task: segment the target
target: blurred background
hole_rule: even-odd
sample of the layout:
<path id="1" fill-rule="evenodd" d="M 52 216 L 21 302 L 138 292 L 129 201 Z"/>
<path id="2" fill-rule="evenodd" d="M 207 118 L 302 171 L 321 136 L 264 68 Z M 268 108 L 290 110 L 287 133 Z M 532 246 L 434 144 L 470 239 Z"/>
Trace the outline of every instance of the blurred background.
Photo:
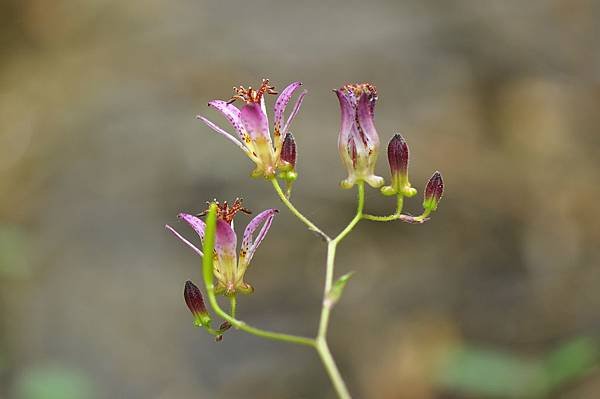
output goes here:
<path id="1" fill-rule="evenodd" d="M 257 292 L 240 300 L 239 317 L 256 326 L 307 335 L 316 331 L 323 279 L 325 246 L 281 206 L 268 182 L 248 178 L 253 165 L 237 148 L 193 118 L 199 112 L 225 127 L 226 120 L 205 105 L 210 98 L 229 99 L 232 85 L 257 85 L 266 76 L 280 89 L 298 79 L 310 91 L 292 127 L 299 147 L 298 179 L 293 202 L 327 232 L 337 232 L 353 217 L 355 193 L 337 188 L 345 175 L 336 147 L 339 124 L 338 104 L 331 90 L 348 82 L 371 81 L 380 88 L 376 124 L 384 147 L 395 131 L 404 134 L 411 148 L 411 181 L 420 192 L 433 170 L 443 171 L 447 191 L 438 211 L 427 225 L 362 223 L 338 248 L 337 274 L 356 271 L 333 315 L 330 337 L 332 349 L 355 398 L 395 399 L 552 398 L 600 398 L 600 261 L 599 162 L 600 91 L 599 2 L 592 0 L 423 1 L 221 2 L 212 1 L 2 0 L 0 7 L 0 398 L 18 399 L 183 398 L 334 398 L 333 392 L 315 353 L 304 348 L 264 341 L 232 330 L 220 344 L 194 326 L 181 294 L 186 278 L 201 283 L 198 258 L 163 229 L 165 222 L 194 237 L 175 217 L 179 211 L 200 212 L 207 200 L 245 197 L 245 205 L 256 212 L 271 206 L 281 209 L 246 278 Z M 378 214 L 390 213 L 394 201 L 369 190 L 366 210 Z M 420 212 L 421 193 L 405 206 L 410 213 Z M 379 175 L 389 176 L 384 155 L 378 165 Z"/>

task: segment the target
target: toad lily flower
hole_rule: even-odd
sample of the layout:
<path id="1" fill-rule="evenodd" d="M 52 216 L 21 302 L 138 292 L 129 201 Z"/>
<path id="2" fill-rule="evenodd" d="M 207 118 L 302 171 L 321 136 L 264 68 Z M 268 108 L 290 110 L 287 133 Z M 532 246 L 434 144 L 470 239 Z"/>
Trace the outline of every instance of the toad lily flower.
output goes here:
<path id="1" fill-rule="evenodd" d="M 244 282 L 244 275 L 256 250 L 267 234 L 277 210 L 269 209 L 262 212 L 252 219 L 245 229 L 239 257 L 236 256 L 237 236 L 233 228 L 233 218 L 238 211 L 242 211 L 241 206 L 235 207 L 240 202 L 236 201 L 233 207 L 229 208 L 226 202 L 218 207 L 214 253 L 214 275 L 216 279 L 215 293 L 232 296 L 238 293 L 248 294 L 253 292 L 252 286 Z M 203 243 L 206 224 L 201 219 L 191 214 L 181 213 L 178 217 L 193 228 Z M 171 227 L 167 225 L 166 228 L 198 254 L 203 257 L 201 250 L 186 239 Z M 254 234 L 262 224 L 255 238 Z"/>
<path id="2" fill-rule="evenodd" d="M 242 86 L 234 89 L 234 95 L 229 101 L 215 100 L 211 101 L 207 104 L 222 113 L 237 133 L 238 139 L 202 116 L 197 117 L 214 130 L 229 139 L 242 149 L 250 159 L 256 163 L 256 168 L 252 173 L 253 178 L 262 176 L 268 179 L 273 178 L 277 170 L 285 167 L 285 163 L 281 159 L 282 145 L 292 121 L 297 114 L 307 91 L 305 90 L 300 94 L 289 117 L 285 121 L 284 112 L 294 93 L 302 85 L 301 81 L 292 83 L 283 90 L 277 99 L 274 106 L 274 124 L 273 141 L 270 135 L 269 125 L 264 98 L 265 94 L 278 94 L 270 84 L 268 79 L 264 79 L 258 91 L 251 88 L 246 89 Z M 237 99 L 241 100 L 246 103 L 239 109 L 232 104 Z"/>
<path id="3" fill-rule="evenodd" d="M 376 87 L 368 83 L 361 84 L 348 84 L 335 91 L 339 99 L 341 111 L 341 126 L 338 141 L 339 150 L 342 160 L 348 171 L 348 178 L 342 181 L 341 186 L 345 188 L 350 188 L 358 181 L 364 181 L 376 189 L 384 184 L 383 178 L 373 175 L 380 143 L 374 124 L 374 110 L 377 99 Z"/>

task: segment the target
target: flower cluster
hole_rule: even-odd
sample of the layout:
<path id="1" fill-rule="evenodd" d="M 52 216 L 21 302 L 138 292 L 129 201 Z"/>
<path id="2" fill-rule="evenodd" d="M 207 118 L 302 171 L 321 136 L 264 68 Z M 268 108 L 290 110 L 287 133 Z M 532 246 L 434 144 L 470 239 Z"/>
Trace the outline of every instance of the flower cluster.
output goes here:
<path id="1" fill-rule="evenodd" d="M 375 174 L 375 169 L 380 147 L 380 141 L 374 122 L 375 107 L 378 99 L 377 88 L 371 83 L 345 84 L 334 91 L 338 98 L 341 114 L 341 122 L 338 139 L 338 149 L 343 164 L 347 171 L 347 177 L 340 183 L 344 189 L 359 185 L 359 213 L 352 224 L 361 219 L 380 221 L 400 220 L 409 223 L 423 223 L 431 213 L 436 210 L 443 193 L 444 184 L 440 172 L 435 172 L 427 184 L 424 192 L 423 213 L 418 216 L 401 214 L 403 199 L 413 197 L 417 191 L 412 187 L 408 177 L 409 149 L 407 142 L 400 134 L 395 134 L 388 143 L 387 153 L 391 174 L 390 184 L 384 186 L 384 178 Z M 212 100 L 207 104 L 221 113 L 236 133 L 229 133 L 203 116 L 198 116 L 205 124 L 237 145 L 257 165 L 251 175 L 271 180 L 282 201 L 312 230 L 317 232 L 328 241 L 330 238 L 296 210 L 289 200 L 291 186 L 298 176 L 296 171 L 297 155 L 296 141 L 290 130 L 290 125 L 298 113 L 307 91 L 303 89 L 298 96 L 292 109 L 286 119 L 285 112 L 293 96 L 302 86 L 302 82 L 293 82 L 278 93 L 266 78 L 257 89 L 242 86 L 234 87 L 234 95 L 228 100 Z M 165 227 L 200 256 L 212 256 L 212 274 L 216 282 L 209 293 L 223 295 L 232 299 L 231 317 L 234 318 L 236 294 L 250 294 L 255 289 L 243 279 L 254 254 L 269 230 L 277 210 L 268 209 L 260 213 L 251 220 L 244 231 L 239 254 L 237 250 L 237 236 L 234 229 L 234 219 L 238 213 L 251 214 L 237 198 L 230 206 L 225 202 L 212 207 L 216 215 L 215 235 L 213 254 L 203 254 L 201 249 L 185 238 L 169 225 Z M 193 315 L 195 324 L 203 327 L 220 339 L 222 333 L 232 325 L 224 322 L 218 330 L 210 329 L 211 319 L 204 302 L 200 289 L 189 280 L 185 285 L 184 294 L 185 301 Z M 362 213 L 365 183 L 380 190 L 383 195 L 397 197 L 397 208 L 394 214 L 387 216 L 366 215 Z M 204 244 L 206 225 L 201 218 L 206 212 L 198 214 L 179 213 L 179 218 L 190 226 Z M 272 136 L 268 117 L 265 96 L 278 94 L 273 109 Z M 345 280 L 336 296 L 331 293 L 326 299 L 331 307 L 341 293 Z M 287 194 L 283 193 L 278 183 L 278 178 L 286 182 Z M 239 108 L 233 104 L 237 101 L 243 103 Z"/>
<path id="2" fill-rule="evenodd" d="M 256 165 L 251 176 L 269 180 L 281 200 L 298 219 L 327 242 L 327 253 L 325 271 L 325 287 L 318 330 L 315 338 L 275 332 L 251 326 L 236 317 L 238 294 L 251 294 L 255 289 L 244 279 L 256 251 L 267 234 L 278 210 L 274 209 L 264 210 L 250 220 L 244 231 L 238 252 L 238 237 L 234 229 L 234 220 L 240 213 L 251 214 L 237 198 L 232 204 L 211 202 L 207 211 L 198 214 L 180 213 L 179 218 L 191 227 L 198 236 L 201 246 L 195 245 L 170 226 L 165 227 L 202 258 L 202 272 L 208 300 L 205 304 L 203 293 L 192 281 L 186 281 L 184 288 L 184 300 L 192 314 L 195 325 L 203 328 L 218 341 L 222 340 L 224 332 L 232 327 L 263 338 L 304 345 L 317 351 L 340 398 L 349 399 L 350 395 L 336 365 L 327 343 L 327 331 L 332 308 L 337 304 L 353 272 L 347 273 L 334 281 L 336 246 L 363 219 L 379 222 L 398 221 L 420 225 L 436 210 L 443 194 L 444 184 L 440 172 L 435 172 L 425 186 L 422 215 L 414 216 L 402 213 L 404 199 L 412 197 L 418 192 L 411 185 L 408 175 L 409 149 L 407 142 L 400 134 L 395 134 L 388 143 L 387 153 L 391 174 L 389 184 L 384 186 L 384 178 L 374 174 L 380 146 L 380 140 L 375 126 L 374 117 L 378 95 L 376 87 L 369 83 L 347 84 L 334 91 L 339 101 L 341 113 L 341 123 L 338 139 L 338 150 L 348 175 L 341 183 L 342 188 L 348 189 L 357 185 L 357 207 L 355 216 L 337 236 L 330 237 L 299 211 L 290 201 L 292 184 L 297 180 L 297 143 L 289 129 L 301 106 L 307 90 L 300 91 L 290 114 L 286 118 L 284 114 L 289 103 L 302 84 L 295 81 L 281 91 L 274 104 L 272 134 L 268 118 L 265 96 L 278 94 L 267 78 L 257 89 L 234 86 L 234 95 L 228 100 L 211 100 L 208 105 L 217 110 L 225 117 L 235 132 L 231 134 L 202 116 L 198 116 L 205 124 L 237 145 Z M 365 184 L 377 189 L 385 196 L 396 196 L 396 211 L 390 215 L 381 216 L 364 213 L 365 197 Z M 224 320 L 217 329 L 212 329 L 212 319 L 206 306 L 208 302 L 215 314 Z M 229 312 L 222 309 L 216 296 L 221 295 L 229 299 L 230 306 Z M 280 185 L 280 179 L 286 183 L 286 193 Z M 237 101 L 243 103 L 239 108 L 233 104 Z"/>

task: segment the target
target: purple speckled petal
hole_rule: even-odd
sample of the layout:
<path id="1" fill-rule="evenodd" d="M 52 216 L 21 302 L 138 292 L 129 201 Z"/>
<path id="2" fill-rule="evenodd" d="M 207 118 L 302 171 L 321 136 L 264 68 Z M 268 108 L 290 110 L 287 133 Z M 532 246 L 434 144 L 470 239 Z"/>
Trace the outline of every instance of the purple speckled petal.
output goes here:
<path id="1" fill-rule="evenodd" d="M 204 239 L 205 225 L 204 221 L 203 221 L 197 217 L 190 214 L 183 213 L 179 213 L 178 217 L 192 227 L 199 236 L 202 241 Z"/>
<path id="2" fill-rule="evenodd" d="M 201 120 L 208 126 L 217 132 L 221 134 L 231 141 L 244 151 L 247 155 L 251 157 L 251 154 L 247 148 L 238 140 L 232 135 L 222 129 L 204 117 L 199 115 L 196 117 Z"/>
<path id="3" fill-rule="evenodd" d="M 363 93 L 359 99 L 357 109 L 358 122 L 364 134 L 365 145 L 369 149 L 377 149 L 379 146 L 379 138 L 374 123 L 374 116 L 372 110 L 372 100 L 367 93 Z"/>
<path id="4" fill-rule="evenodd" d="M 236 259 L 237 236 L 229 223 L 218 218 L 216 226 L 215 243 L 215 250 L 220 264 L 226 264 L 232 260 Z"/>
<path id="5" fill-rule="evenodd" d="M 275 103 L 274 108 L 274 124 L 275 128 L 281 132 L 283 126 L 284 118 L 284 113 L 287 106 L 293 94 L 302 84 L 301 82 L 293 82 L 284 89 L 278 97 Z M 281 135 L 284 137 L 284 134 Z"/>
<path id="6" fill-rule="evenodd" d="M 239 138 L 243 141 L 243 130 L 240 118 L 240 111 L 237 107 L 222 100 L 212 100 L 207 104 L 221 112 L 232 126 L 233 126 L 237 133 Z"/>
<path id="7" fill-rule="evenodd" d="M 271 143 L 271 140 L 269 132 L 268 120 L 260 105 L 255 103 L 245 104 L 241 111 L 241 121 L 245 130 L 253 141 L 265 140 L 266 142 Z"/>
<path id="8" fill-rule="evenodd" d="M 356 110 L 349 100 L 344 89 L 343 89 L 334 90 L 337 96 L 340 104 L 341 118 L 341 125 L 338 140 L 338 149 L 343 162 L 351 173 L 353 169 L 356 156 L 356 149 L 352 135 Z M 354 147 L 350 145 L 354 144 Z M 354 153 L 351 151 L 354 149 Z"/>
<path id="9" fill-rule="evenodd" d="M 355 107 L 351 103 L 348 98 L 343 88 L 334 91 L 338 98 L 340 104 L 341 116 L 341 123 L 340 132 L 338 140 L 338 145 L 345 148 L 349 140 L 353 123 L 355 118 Z"/>
<path id="10" fill-rule="evenodd" d="M 307 93 L 307 90 L 304 90 L 299 96 L 294 105 L 292 112 L 289 116 L 282 130 L 282 137 L 285 137 L 291 123 L 299 111 L 300 108 L 302 104 L 304 98 Z"/>
<path id="11" fill-rule="evenodd" d="M 181 235 L 174 229 L 170 226 L 169 225 L 165 225 L 166 229 L 168 230 L 198 254 L 198 255 L 203 256 L 203 253 L 195 246 L 188 240 Z"/>
<path id="12" fill-rule="evenodd" d="M 240 257 L 246 265 L 250 262 L 256 250 L 266 235 L 272 223 L 274 217 L 278 210 L 274 209 L 269 209 L 260 213 L 252 219 L 245 229 L 240 253 Z M 253 239 L 253 234 L 264 221 L 263 225 L 255 239 Z"/>

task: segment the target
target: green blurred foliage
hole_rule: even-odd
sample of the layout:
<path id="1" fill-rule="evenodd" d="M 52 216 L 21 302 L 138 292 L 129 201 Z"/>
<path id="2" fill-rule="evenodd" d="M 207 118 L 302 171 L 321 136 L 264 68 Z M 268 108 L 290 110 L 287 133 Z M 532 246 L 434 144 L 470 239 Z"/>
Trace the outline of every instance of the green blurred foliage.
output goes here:
<path id="1" fill-rule="evenodd" d="M 437 383 L 441 388 L 456 392 L 493 398 L 541 398 L 548 397 L 566 384 L 575 381 L 591 371 L 598 364 L 599 346 L 597 342 L 587 338 L 578 338 L 566 343 L 546 356 L 539 358 L 533 358 L 510 353 L 483 349 L 467 346 L 456 350 L 445 359 L 437 375 Z"/>
<path id="2" fill-rule="evenodd" d="M 16 381 L 14 399 L 89 399 L 93 398 L 93 388 L 90 379 L 83 373 L 77 370 L 55 366 L 50 366 L 46 367 L 38 367 L 26 370 L 22 373 Z"/>

